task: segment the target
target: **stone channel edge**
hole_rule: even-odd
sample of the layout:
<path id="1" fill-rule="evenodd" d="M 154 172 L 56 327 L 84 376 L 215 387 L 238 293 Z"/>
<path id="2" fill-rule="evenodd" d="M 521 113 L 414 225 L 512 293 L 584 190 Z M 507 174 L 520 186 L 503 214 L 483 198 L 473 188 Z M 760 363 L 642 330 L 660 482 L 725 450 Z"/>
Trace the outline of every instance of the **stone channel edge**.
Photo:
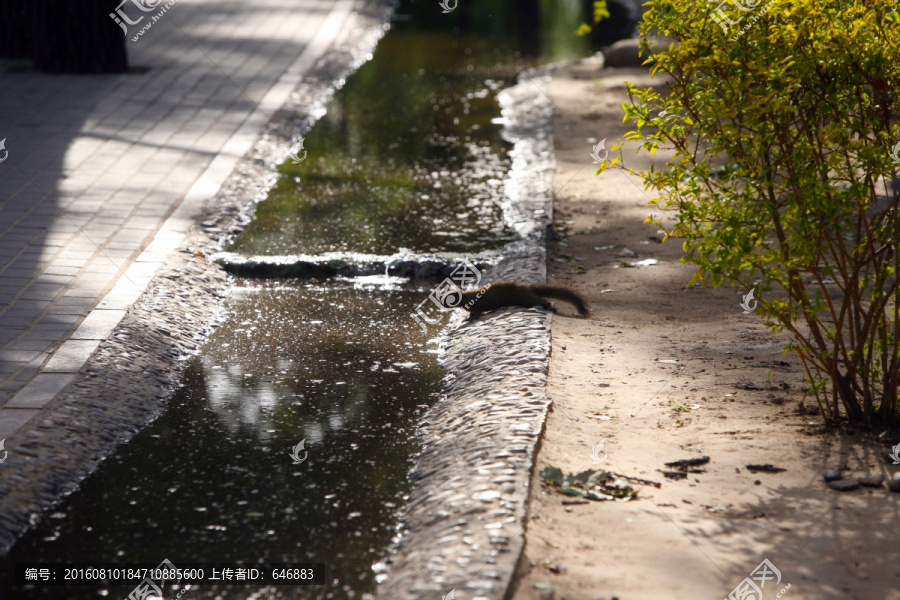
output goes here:
<path id="1" fill-rule="evenodd" d="M 550 403 L 545 392 L 550 355 L 550 313 L 537 309 L 512 308 L 489 313 L 446 334 L 440 360 L 447 374 L 440 398 L 425 414 L 417 430 L 422 448 L 410 475 L 411 489 L 404 512 L 403 529 L 390 557 L 380 567 L 385 578 L 375 594 L 379 600 L 413 600 L 451 598 L 458 600 L 499 600 L 511 597 L 513 580 L 524 548 L 524 533 L 531 472 Z M 520 74 L 519 83 L 501 94 L 500 101 L 505 122 L 504 137 L 513 144 L 511 172 L 507 180 L 505 215 L 524 237 L 506 250 L 504 258 L 487 273 L 481 284 L 505 280 L 535 283 L 546 282 L 546 238 L 552 219 L 552 181 L 555 165 L 552 131 L 553 104 L 539 87 L 550 79 L 552 66 Z"/>

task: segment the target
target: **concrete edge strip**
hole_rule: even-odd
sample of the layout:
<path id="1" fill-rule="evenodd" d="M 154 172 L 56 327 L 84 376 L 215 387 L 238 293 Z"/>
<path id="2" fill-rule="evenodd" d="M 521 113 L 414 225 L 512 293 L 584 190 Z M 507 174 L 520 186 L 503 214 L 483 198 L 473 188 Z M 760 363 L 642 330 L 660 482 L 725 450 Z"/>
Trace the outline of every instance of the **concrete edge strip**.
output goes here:
<path id="1" fill-rule="evenodd" d="M 254 110 L 231 137 L 189 190 L 179 205 L 159 229 L 151 242 L 127 269 L 108 293 L 88 315 L 70 338 L 54 351 L 39 374 L 8 400 L 0 410 L 5 413 L 5 409 L 25 409 L 31 412 L 28 420 L 19 419 L 17 430 L 23 426 L 76 379 L 76 373 L 83 369 L 102 341 L 109 337 L 122 320 L 126 311 L 146 290 L 159 268 L 166 263 L 172 252 L 181 247 L 206 202 L 214 198 L 238 162 L 253 146 L 271 114 L 284 105 L 304 74 L 328 48 L 354 4 L 354 0 L 338 0 L 310 42 L 267 92 L 259 104 L 259 110 Z M 4 437 L 14 435 L 15 431 L 7 433 Z M 98 329 L 97 321 L 105 325 Z"/>
<path id="2" fill-rule="evenodd" d="M 462 600 L 498 600 L 509 597 L 516 569 L 524 548 L 524 529 L 534 457 L 550 403 L 545 393 L 550 354 L 550 315 L 542 310 L 516 308 L 490 313 L 449 333 L 440 359 L 448 374 L 440 399 L 423 417 L 419 430 L 422 449 L 411 472 L 412 489 L 404 512 L 404 530 L 389 559 L 376 567 L 381 581 L 376 598 L 404 600 L 449 596 Z M 492 281 L 511 279 L 534 283 L 546 282 L 546 224 L 552 221 L 552 179 L 555 166 L 552 133 L 553 105 L 534 83 L 548 81 L 548 69 L 521 75 L 519 83 L 503 93 L 499 99 L 508 123 L 506 134 L 514 144 L 512 168 L 507 183 L 507 196 L 511 210 L 528 219 L 522 231 L 527 235 L 488 275 Z"/>

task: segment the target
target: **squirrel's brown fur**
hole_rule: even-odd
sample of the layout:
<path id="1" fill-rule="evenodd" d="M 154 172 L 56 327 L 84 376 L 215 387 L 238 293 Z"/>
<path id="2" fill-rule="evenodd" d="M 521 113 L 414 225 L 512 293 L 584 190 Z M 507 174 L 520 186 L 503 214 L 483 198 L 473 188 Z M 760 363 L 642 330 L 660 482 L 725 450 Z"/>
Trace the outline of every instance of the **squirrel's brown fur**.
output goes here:
<path id="1" fill-rule="evenodd" d="M 509 306 L 540 307 L 556 313 L 555 307 L 544 298 L 552 298 L 565 301 L 574 305 L 582 316 L 588 316 L 589 309 L 586 299 L 578 292 L 566 286 L 538 284 L 525 284 L 509 281 L 492 283 L 477 290 L 447 293 L 441 300 L 444 306 L 450 308 L 463 308 L 470 313 L 471 320 L 486 312 Z"/>

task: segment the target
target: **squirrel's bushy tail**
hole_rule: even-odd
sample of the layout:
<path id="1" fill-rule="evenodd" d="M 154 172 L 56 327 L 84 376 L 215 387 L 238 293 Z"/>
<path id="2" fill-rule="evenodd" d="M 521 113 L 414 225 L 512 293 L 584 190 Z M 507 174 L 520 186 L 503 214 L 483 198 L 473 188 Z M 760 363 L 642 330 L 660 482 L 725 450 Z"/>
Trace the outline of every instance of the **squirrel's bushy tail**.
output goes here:
<path id="1" fill-rule="evenodd" d="M 535 284 L 530 287 L 533 292 L 542 297 L 561 300 L 569 302 L 574 305 L 582 316 L 587 316 L 590 310 L 586 300 L 581 294 L 576 291 L 564 286 L 540 284 Z"/>

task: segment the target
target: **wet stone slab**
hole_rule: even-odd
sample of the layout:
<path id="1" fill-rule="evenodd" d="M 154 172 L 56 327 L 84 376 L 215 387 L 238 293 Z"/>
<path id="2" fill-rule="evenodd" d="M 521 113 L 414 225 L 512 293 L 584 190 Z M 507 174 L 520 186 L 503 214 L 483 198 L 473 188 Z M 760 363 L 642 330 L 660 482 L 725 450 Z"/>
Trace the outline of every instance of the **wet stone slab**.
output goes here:
<path id="1" fill-rule="evenodd" d="M 402 254 L 390 256 L 364 255 L 341 255 L 312 257 L 243 257 L 230 253 L 220 253 L 215 260 L 227 272 L 246 278 L 274 278 L 325 279 L 339 277 L 360 277 L 386 274 L 392 276 L 415 280 L 429 279 L 434 280 L 442 280 L 451 276 L 462 260 L 470 257 L 460 256 L 452 258 L 431 257 L 427 255 L 420 255 L 414 260 Z M 491 264 L 475 256 L 469 260 L 481 271 L 486 270 Z"/>

